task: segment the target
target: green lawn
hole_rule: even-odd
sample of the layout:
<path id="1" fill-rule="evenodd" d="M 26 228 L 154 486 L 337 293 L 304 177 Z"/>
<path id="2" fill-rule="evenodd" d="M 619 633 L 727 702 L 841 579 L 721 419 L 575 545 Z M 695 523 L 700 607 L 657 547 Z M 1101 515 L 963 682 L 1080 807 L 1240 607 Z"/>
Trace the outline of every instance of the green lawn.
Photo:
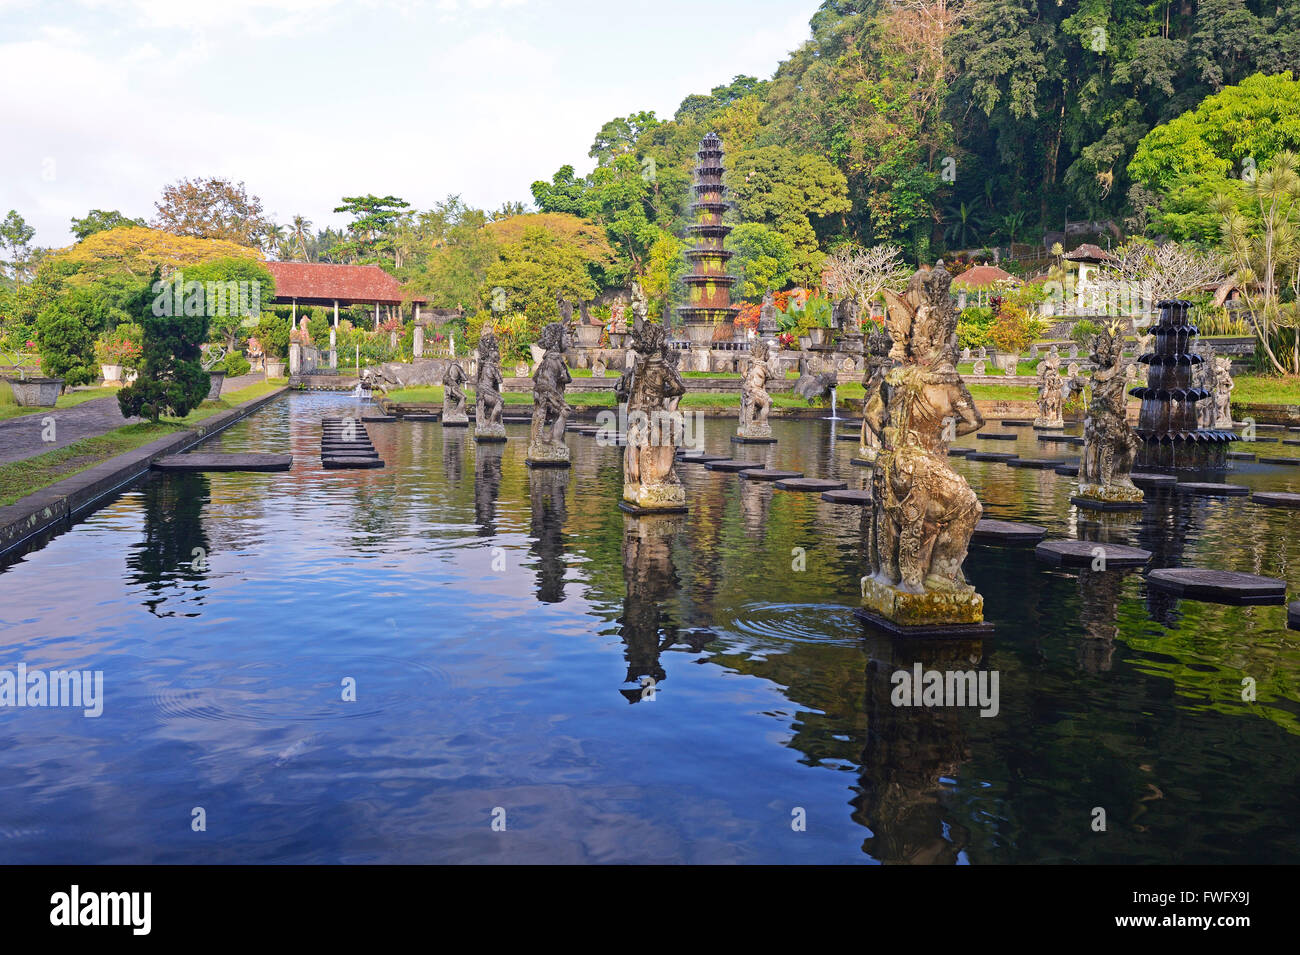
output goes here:
<path id="1" fill-rule="evenodd" d="M 1241 375 L 1234 379 L 1234 388 L 1231 398 L 1233 402 L 1256 404 L 1300 405 L 1300 377 L 1280 377 L 1257 375 Z"/>
<path id="2" fill-rule="evenodd" d="M 51 409 L 40 407 L 18 407 L 8 384 L 0 382 L 0 420 L 46 412 Z M 58 396 L 55 408 L 70 408 L 91 400 L 115 395 L 118 389 L 109 387 L 74 391 Z"/>

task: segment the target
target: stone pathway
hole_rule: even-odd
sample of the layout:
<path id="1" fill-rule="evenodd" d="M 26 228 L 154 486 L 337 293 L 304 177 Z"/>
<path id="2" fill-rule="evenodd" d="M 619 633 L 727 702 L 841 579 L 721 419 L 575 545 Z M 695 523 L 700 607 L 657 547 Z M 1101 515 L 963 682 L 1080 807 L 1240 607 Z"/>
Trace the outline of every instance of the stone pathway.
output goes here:
<path id="1" fill-rule="evenodd" d="M 0 465 L 26 459 L 70 444 L 82 439 L 105 433 L 128 424 L 144 420 L 139 418 L 123 418 L 115 395 L 81 403 L 73 408 L 47 409 L 40 412 L 0 421 Z M 259 372 L 234 378 L 227 378 L 223 385 L 222 393 L 227 394 L 263 380 L 264 376 Z M 43 441 L 44 421 L 51 416 L 54 420 L 54 441 Z"/>

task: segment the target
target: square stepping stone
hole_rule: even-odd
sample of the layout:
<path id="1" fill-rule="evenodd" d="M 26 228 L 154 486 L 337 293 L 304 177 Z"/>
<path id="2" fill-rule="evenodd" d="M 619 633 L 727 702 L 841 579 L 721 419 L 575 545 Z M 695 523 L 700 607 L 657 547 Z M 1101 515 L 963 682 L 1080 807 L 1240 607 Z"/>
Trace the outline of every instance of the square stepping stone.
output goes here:
<path id="1" fill-rule="evenodd" d="M 1012 441 L 1017 440 L 1019 436 L 1014 433 L 1002 432 L 980 432 L 975 435 L 976 439 L 985 440 Z"/>
<path id="2" fill-rule="evenodd" d="M 764 467 L 763 462 L 755 461 L 746 461 L 731 459 L 723 459 L 706 462 L 705 467 L 709 470 L 731 473 Z"/>
<path id="3" fill-rule="evenodd" d="M 1230 451 L 1226 455 L 1228 459 L 1239 460 L 1244 460 L 1253 461 L 1257 459 L 1255 453 Z"/>
<path id="4" fill-rule="evenodd" d="M 1264 463 L 1288 466 L 1300 466 L 1300 457 L 1289 458 L 1279 457 L 1260 457 L 1258 462 Z"/>
<path id="5" fill-rule="evenodd" d="M 229 471 L 259 472 L 288 471 L 292 465 L 293 455 L 261 453 L 184 453 L 157 458 L 151 465 L 154 469 L 166 471 L 202 471 L 206 472 Z"/>
<path id="6" fill-rule="evenodd" d="M 973 453 L 977 449 L 965 447 L 952 447 L 947 452 L 948 456 L 957 457 L 963 457 Z"/>
<path id="7" fill-rule="evenodd" d="M 847 488 L 847 482 L 829 479 L 797 477 L 793 478 L 776 480 L 775 485 L 778 490 L 804 492 L 820 492 L 838 490 L 843 490 Z"/>
<path id="8" fill-rule="evenodd" d="M 1282 492 L 1266 492 L 1256 491 L 1251 496 L 1252 501 L 1265 506 L 1289 508 L 1300 508 L 1300 493 Z"/>
<path id="9" fill-rule="evenodd" d="M 678 460 L 683 463 L 702 464 L 706 464 L 710 462 L 724 460 L 730 460 L 727 455 L 720 454 L 698 453 L 689 453 L 680 457 Z"/>
<path id="10" fill-rule="evenodd" d="M 971 538 L 973 542 L 1027 544 L 1036 543 L 1046 536 L 1046 528 L 1035 525 L 994 519 L 981 519 L 977 523 Z"/>
<path id="11" fill-rule="evenodd" d="M 1080 467 L 1078 464 L 1062 464 L 1057 466 L 1054 470 L 1059 475 L 1070 477 L 1077 477 L 1079 473 Z"/>
<path id="12" fill-rule="evenodd" d="M 861 432 L 837 432 L 836 439 L 839 441 L 846 441 L 860 442 L 861 438 Z"/>
<path id="13" fill-rule="evenodd" d="M 1176 594 L 1181 597 L 1211 602 L 1233 604 L 1281 604 L 1285 602 L 1286 585 L 1284 581 L 1252 574 L 1232 571 L 1192 568 L 1161 568 L 1150 571 L 1146 579 L 1149 586 Z"/>
<path id="14" fill-rule="evenodd" d="M 1001 419 L 1000 424 L 1004 427 L 1032 427 L 1033 425 L 1032 421 L 1020 419 Z"/>
<path id="15" fill-rule="evenodd" d="M 822 493 L 821 498 L 826 501 L 838 504 L 861 506 L 869 505 L 873 501 L 870 491 L 845 489 L 832 489 Z"/>
<path id="16" fill-rule="evenodd" d="M 1177 484 L 1177 478 L 1171 475 L 1146 472 L 1132 472 L 1129 477 L 1134 485 L 1142 489 L 1165 487 L 1170 487 Z"/>
<path id="17" fill-rule="evenodd" d="M 1181 493 L 1205 496 L 1246 496 L 1249 492 L 1249 488 L 1241 485 L 1233 485 L 1224 483 L 1204 482 L 1178 482 L 1175 486 L 1176 490 Z"/>
<path id="18" fill-rule="evenodd" d="M 802 472 L 764 468 L 755 468 L 738 472 L 741 477 L 751 480 L 762 481 L 778 481 L 789 480 L 803 477 Z"/>
<path id="19" fill-rule="evenodd" d="M 992 452 L 974 452 L 966 455 L 966 459 L 971 461 L 994 462 L 998 462 L 1005 463 L 1017 457 L 1014 453 Z"/>
<path id="20" fill-rule="evenodd" d="M 1057 443 L 1072 443 L 1073 437 L 1058 433 L 1040 433 L 1036 435 L 1038 441 L 1042 442 Z"/>
<path id="21" fill-rule="evenodd" d="M 367 423 L 383 423 L 394 422 L 397 420 L 396 416 L 387 414 L 362 414 L 360 421 Z"/>
<path id="22" fill-rule="evenodd" d="M 1056 459 L 1038 459 L 1012 458 L 1006 462 L 1009 467 L 1035 469 L 1043 470 L 1055 468 L 1060 462 Z"/>
<path id="23" fill-rule="evenodd" d="M 737 435 L 732 435 L 730 439 L 732 443 L 745 444 L 773 444 L 777 443 L 776 437 L 744 437 Z"/>
<path id="24" fill-rule="evenodd" d="M 1090 541 L 1072 540 L 1052 540 L 1039 543 L 1035 549 L 1036 556 L 1048 562 L 1063 566 L 1081 566 L 1092 567 L 1095 561 L 1105 563 L 1101 565 L 1106 570 L 1144 566 L 1152 558 L 1149 551 L 1127 546 Z"/>
<path id="25" fill-rule="evenodd" d="M 347 457 L 334 457 L 322 459 L 322 465 L 327 469 L 356 469 L 379 468 L 384 466 L 384 462 L 376 457 L 345 456 Z"/>
<path id="26" fill-rule="evenodd" d="M 850 460 L 850 464 L 854 466 L 863 467 L 875 467 L 875 462 L 860 458 L 855 457 Z"/>

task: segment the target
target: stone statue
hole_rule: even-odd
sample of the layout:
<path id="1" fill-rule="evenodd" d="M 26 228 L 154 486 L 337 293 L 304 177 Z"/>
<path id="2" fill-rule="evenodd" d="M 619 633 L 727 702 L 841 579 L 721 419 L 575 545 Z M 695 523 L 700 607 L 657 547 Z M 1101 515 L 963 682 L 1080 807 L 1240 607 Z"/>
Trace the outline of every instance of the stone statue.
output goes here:
<path id="1" fill-rule="evenodd" d="M 757 338 L 767 341 L 774 339 L 779 332 L 779 325 L 776 319 L 776 311 L 774 301 L 774 293 L 769 289 L 764 294 L 760 310 L 760 315 L 756 331 Z"/>
<path id="2" fill-rule="evenodd" d="M 573 308 L 572 304 L 561 297 L 557 295 L 556 299 L 557 307 L 561 323 L 566 326 L 571 325 L 573 321 Z"/>
<path id="3" fill-rule="evenodd" d="M 563 323 L 553 322 L 544 327 L 539 337 L 539 343 L 544 350 L 544 355 L 533 376 L 533 408 L 530 437 L 526 458 L 527 465 L 566 467 L 570 462 L 570 452 L 564 440 L 564 434 L 570 409 L 564 398 L 565 388 L 572 380 L 563 355 L 565 328 Z"/>
<path id="4" fill-rule="evenodd" d="M 985 423 L 955 366 L 954 332 L 958 316 L 950 297 L 951 276 L 940 261 L 933 269 L 915 272 L 902 296 L 886 290 L 891 359 L 899 363 L 885 374 L 881 387 L 864 410 L 864 421 L 879 444 L 873 476 L 873 502 L 867 525 L 866 555 L 868 572 L 861 580 L 864 609 L 869 618 L 903 627 L 943 627 L 982 623 L 983 598 L 967 583 L 961 570 L 970 538 L 983 509 L 967 482 L 948 465 L 947 448 L 953 438 L 979 430 Z"/>
<path id="5" fill-rule="evenodd" d="M 1205 391 L 1207 395 L 1195 404 L 1198 429 L 1212 429 L 1215 416 L 1215 379 L 1213 354 L 1202 343 L 1196 350 L 1202 362 L 1193 366 L 1191 381 L 1192 385 Z"/>
<path id="6" fill-rule="evenodd" d="M 633 281 L 631 292 L 631 309 L 633 313 L 633 324 L 634 330 L 646 321 L 648 313 L 648 301 L 639 282 Z"/>
<path id="7" fill-rule="evenodd" d="M 1231 358 L 1227 356 L 1213 356 L 1213 404 L 1214 412 L 1211 428 L 1222 430 L 1231 430 L 1233 423 L 1230 407 L 1230 395 L 1235 386 L 1231 373 Z"/>
<path id="8" fill-rule="evenodd" d="M 1050 354 L 1038 365 L 1038 389 L 1039 393 L 1037 401 L 1039 412 L 1038 418 L 1033 423 L 1034 428 L 1043 430 L 1064 428 L 1062 412 L 1063 398 L 1063 381 L 1060 372 L 1060 355 Z"/>
<path id="9" fill-rule="evenodd" d="M 503 382 L 500 366 L 500 356 L 494 333 L 490 330 L 483 330 L 478 347 L 478 372 L 476 380 L 476 411 L 475 438 L 479 441 L 506 441 L 506 432 L 502 422 L 503 400 L 500 390 Z"/>
<path id="10" fill-rule="evenodd" d="M 445 425 L 460 426 L 468 424 L 468 416 L 466 412 L 466 396 L 464 388 L 468 378 L 459 362 L 452 361 L 444 374 L 443 383 L 444 393 L 442 423 Z"/>
<path id="11" fill-rule="evenodd" d="M 756 339 L 751 346 L 751 356 L 742 381 L 742 396 L 737 437 L 744 439 L 768 439 L 772 437 L 771 427 L 767 421 L 772 402 L 767 390 L 767 382 L 774 377 L 769 361 L 769 345 L 761 339 Z"/>
<path id="12" fill-rule="evenodd" d="M 1140 441 L 1127 420 L 1125 379 L 1122 372 L 1121 341 L 1117 334 L 1118 324 L 1108 324 L 1091 341 L 1091 360 L 1095 365 L 1091 380 L 1092 392 L 1084 425 L 1085 442 L 1080 465 L 1078 491 L 1072 499 L 1075 503 L 1104 509 L 1140 505 L 1144 498 L 1143 492 L 1133 484 L 1129 476 Z"/>
<path id="13" fill-rule="evenodd" d="M 867 338 L 867 353 L 863 382 L 864 390 L 863 409 L 867 408 L 875 398 L 879 396 L 887 374 L 893 364 L 888 357 L 893 345 L 888 333 L 883 326 L 872 331 Z M 881 442 L 864 420 L 862 425 L 859 452 L 859 458 L 870 463 L 875 463 Z"/>
<path id="14" fill-rule="evenodd" d="M 616 389 L 619 401 L 628 405 L 622 509 L 631 513 L 685 511 L 685 491 L 675 471 L 675 456 L 680 429 L 675 421 L 677 401 L 686 393 L 685 385 L 674 364 L 666 355 L 664 326 L 655 323 L 639 322 L 632 333 L 636 360 L 634 368 L 620 379 Z"/>

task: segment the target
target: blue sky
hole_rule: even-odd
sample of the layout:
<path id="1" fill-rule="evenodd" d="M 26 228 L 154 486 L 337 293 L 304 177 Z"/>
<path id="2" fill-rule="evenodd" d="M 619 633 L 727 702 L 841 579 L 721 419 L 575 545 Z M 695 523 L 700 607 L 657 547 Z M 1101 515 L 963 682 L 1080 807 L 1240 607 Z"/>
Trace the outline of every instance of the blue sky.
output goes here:
<path id="1" fill-rule="evenodd" d="M 651 4 L 584 0 L 0 0 L 0 216 L 14 207 L 36 228 L 35 245 L 69 244 L 68 219 L 100 207 L 150 219 L 163 185 L 184 176 L 218 175 L 245 181 L 278 222 L 302 212 L 319 227 L 344 221 L 330 211 L 342 195 L 392 193 L 424 208 L 451 193 L 490 209 L 507 200 L 530 200 L 528 186 L 567 162 L 586 172 L 591 141 L 605 120 L 644 108 L 669 117 L 686 94 L 702 93 L 740 73 L 769 77 L 782 57 L 803 42 L 819 0 L 663 0 Z"/>

